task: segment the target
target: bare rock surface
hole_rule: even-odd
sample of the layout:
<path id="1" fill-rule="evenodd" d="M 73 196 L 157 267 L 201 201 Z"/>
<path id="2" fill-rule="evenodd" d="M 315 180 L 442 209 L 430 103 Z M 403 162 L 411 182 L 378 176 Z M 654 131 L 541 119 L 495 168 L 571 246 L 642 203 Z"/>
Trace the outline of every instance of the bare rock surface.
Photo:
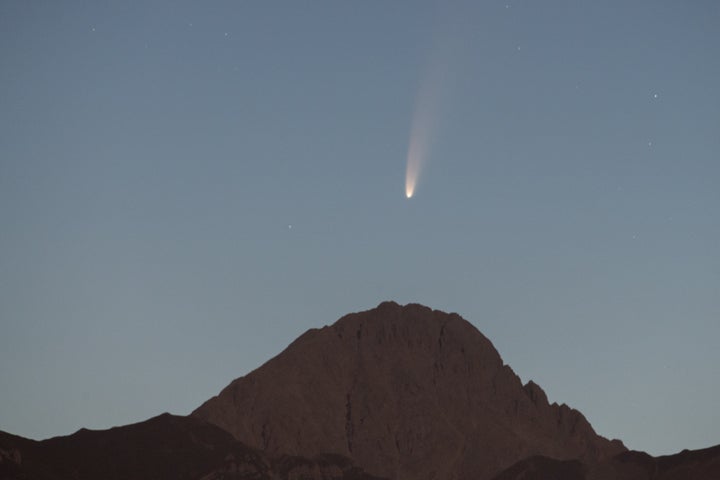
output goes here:
<path id="1" fill-rule="evenodd" d="M 720 480 L 720 446 L 659 457 L 626 449 L 620 441 L 599 437 L 581 413 L 565 405 L 550 404 L 543 389 L 532 381 L 523 385 L 485 336 L 461 317 L 416 305 L 401 306 L 387 301 L 373 310 L 347 315 L 331 326 L 308 331 L 277 356 L 244 377 L 238 379 L 187 417 L 164 414 L 143 422 L 99 431 L 82 429 L 71 435 L 37 442 L 0 431 L 0 480 L 276 480 L 546 480 Z"/>
<path id="2" fill-rule="evenodd" d="M 599 437 L 581 413 L 565 405 L 549 404 L 544 391 L 532 381 L 524 385 L 484 335 L 462 317 L 414 304 L 403 306 L 388 301 L 371 310 L 346 315 L 331 326 L 307 331 L 280 354 L 252 372 L 234 382 L 191 414 L 221 427 L 246 444 L 272 454 L 281 453 L 304 456 L 330 452 L 347 456 L 369 473 L 395 479 L 487 479 L 521 459 L 540 455 L 560 460 L 580 459 L 591 462 L 603 461 L 625 450 L 623 443 Z"/>

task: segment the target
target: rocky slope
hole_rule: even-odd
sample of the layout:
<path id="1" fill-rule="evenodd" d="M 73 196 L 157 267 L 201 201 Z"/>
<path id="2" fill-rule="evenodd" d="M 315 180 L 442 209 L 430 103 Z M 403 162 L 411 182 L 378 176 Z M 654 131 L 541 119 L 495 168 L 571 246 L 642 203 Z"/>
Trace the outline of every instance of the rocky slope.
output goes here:
<path id="1" fill-rule="evenodd" d="M 623 452 L 604 462 L 593 464 L 588 464 L 575 460 L 562 461 L 538 456 L 524 459 L 497 475 L 493 480 L 544 480 L 549 479 L 562 480 L 720 480 L 720 446 L 692 451 L 686 450 L 674 455 L 654 457 L 642 452 L 632 451 Z"/>
<path id="2" fill-rule="evenodd" d="M 240 441 L 271 454 L 286 453 L 305 457 L 330 452 L 346 456 L 371 474 L 398 479 L 488 479 L 523 458 L 540 455 L 556 459 L 579 459 L 589 462 L 600 462 L 626 450 L 620 441 L 610 441 L 597 435 L 581 413 L 565 405 L 549 404 L 543 389 L 531 382 L 525 385 L 503 361 L 489 340 L 460 316 L 437 311 L 418 305 L 401 306 L 388 301 L 374 309 L 345 316 L 331 326 L 308 331 L 289 346 L 285 351 L 245 377 L 236 379 L 218 395 L 201 406 L 191 415 L 222 427 Z"/>
<path id="3" fill-rule="evenodd" d="M 411 480 L 431 479 L 486 480 L 720 480 L 720 446 L 655 458 L 641 452 L 627 451 L 621 442 L 597 436 L 583 415 L 565 405 L 550 404 L 541 388 L 531 381 L 524 385 L 500 357 L 488 339 L 462 318 L 417 305 L 400 306 L 388 301 L 369 311 L 347 315 L 331 326 L 308 331 L 277 356 L 247 376 L 238 379 L 187 417 L 164 414 L 141 423 L 99 431 L 81 430 L 72 435 L 37 442 L 0 431 L 0 480 L 87 480 L 101 478 L 113 480 Z"/>
<path id="4" fill-rule="evenodd" d="M 100 431 L 82 430 L 73 435 L 38 442 L 0 432 L 0 480 L 64 480 L 68 479 L 183 480 L 384 480 L 369 475 L 353 465 L 349 459 L 334 455 L 321 455 L 310 459 L 292 456 L 269 457 L 236 441 L 227 432 L 198 420 L 165 414 L 142 423 Z M 495 476 L 493 480 L 714 480 L 720 479 L 720 446 L 702 450 L 684 451 L 675 455 L 654 458 L 642 452 L 623 452 L 604 462 L 591 464 L 576 460 L 559 460 L 541 456 L 534 456 L 522 460 Z"/>
<path id="5" fill-rule="evenodd" d="M 309 480 L 379 480 L 354 467 L 346 457 L 322 455 L 311 458 L 301 458 L 283 455 L 270 457 L 235 440 L 230 434 L 215 426 L 194 418 L 164 414 L 141 423 L 100 431 L 81 430 L 72 435 L 38 442 L 0 432 L 0 480 L 93 480 L 97 479 L 120 480 L 286 480 L 303 478 Z"/>

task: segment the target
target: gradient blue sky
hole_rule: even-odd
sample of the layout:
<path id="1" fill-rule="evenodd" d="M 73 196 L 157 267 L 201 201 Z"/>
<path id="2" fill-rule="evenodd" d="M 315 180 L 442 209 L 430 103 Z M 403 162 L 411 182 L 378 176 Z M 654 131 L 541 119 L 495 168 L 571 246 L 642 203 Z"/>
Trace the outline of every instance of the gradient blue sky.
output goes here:
<path id="1" fill-rule="evenodd" d="M 629 447 L 659 454 L 720 444 L 720 68 L 720 3 L 715 1 L 493 1 L 448 5 L 429 2 L 211 2 L 189 1 L 95 2 L 6 0 L 0 3 L 0 430 L 40 438 L 138 421 L 165 411 L 185 415 L 234 379 L 262 364 L 308 328 L 329 324 L 345 313 L 370 308 L 387 299 L 458 312 L 486 334 L 522 379 L 538 381 L 551 399 L 582 410 L 600 434 L 623 439 Z M 414 198 L 405 199 L 404 176 L 409 134 L 421 84 L 440 71 L 431 150 Z"/>

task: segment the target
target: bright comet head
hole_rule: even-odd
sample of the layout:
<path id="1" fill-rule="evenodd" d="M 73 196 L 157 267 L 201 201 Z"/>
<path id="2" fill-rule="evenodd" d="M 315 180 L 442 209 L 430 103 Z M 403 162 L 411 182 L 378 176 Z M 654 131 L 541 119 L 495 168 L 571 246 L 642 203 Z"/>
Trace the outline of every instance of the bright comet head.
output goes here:
<path id="1" fill-rule="evenodd" d="M 420 173 L 422 161 L 426 151 L 426 138 L 423 134 L 424 132 L 414 128 L 411 134 L 410 143 L 408 151 L 405 184 L 405 192 L 408 199 L 412 197 L 414 193 Z"/>
<path id="2" fill-rule="evenodd" d="M 435 106 L 437 94 L 437 87 L 433 86 L 435 82 L 428 82 L 428 85 L 421 89 L 412 121 L 407 156 L 405 189 L 407 198 L 411 198 L 414 194 L 421 172 L 424 163 L 428 155 L 431 137 L 433 132 L 433 126 L 435 114 Z"/>
<path id="3" fill-rule="evenodd" d="M 407 183 L 406 186 L 406 196 L 408 199 L 412 197 L 414 192 L 414 184 Z"/>
<path id="4" fill-rule="evenodd" d="M 442 88 L 447 70 L 445 62 L 445 56 L 439 50 L 434 56 L 426 73 L 419 86 L 410 132 L 407 158 L 405 188 L 407 199 L 412 198 L 418 185 L 422 169 L 429 154 L 435 131 L 434 127 L 438 116 L 438 105 L 441 99 Z"/>

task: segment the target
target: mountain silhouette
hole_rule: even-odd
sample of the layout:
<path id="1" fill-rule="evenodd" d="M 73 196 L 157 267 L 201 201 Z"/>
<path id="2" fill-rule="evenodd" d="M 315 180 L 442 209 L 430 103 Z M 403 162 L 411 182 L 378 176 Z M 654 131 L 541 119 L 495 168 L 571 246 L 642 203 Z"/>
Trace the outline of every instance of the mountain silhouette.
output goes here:
<path id="1" fill-rule="evenodd" d="M 662 457 L 627 450 L 621 441 L 599 437 L 579 410 L 549 402 L 542 388 L 531 381 L 523 385 L 486 337 L 456 313 L 445 313 L 415 304 L 403 306 L 386 301 L 374 309 L 345 316 L 332 325 L 307 331 L 278 355 L 244 377 L 238 378 L 188 416 L 161 415 L 140 423 L 99 431 L 81 430 L 72 435 L 37 442 L 0 431 L 0 480 L 120 479 L 285 480 L 426 480 L 521 480 L 544 479 L 585 480 L 720 480 L 720 446 Z"/>
<path id="2" fill-rule="evenodd" d="M 581 413 L 564 405 L 549 404 L 544 391 L 532 381 L 524 385 L 483 334 L 461 317 L 414 304 L 403 306 L 387 301 L 369 311 L 347 315 L 328 327 L 306 332 L 279 355 L 251 373 L 234 382 L 191 414 L 229 431 L 242 442 L 272 454 L 283 452 L 307 457 L 327 451 L 347 456 L 372 474 L 401 480 L 412 479 L 488 478 L 520 459 L 533 455 L 598 462 L 624 451 L 624 444 L 598 436 Z"/>
<path id="3" fill-rule="evenodd" d="M 378 480 L 353 466 L 348 459 L 331 455 L 322 455 L 311 458 L 301 458 L 284 455 L 270 457 L 237 441 L 227 432 L 215 426 L 194 418 L 163 414 L 143 422 L 102 431 L 81 430 L 72 435 L 38 442 L 0 432 L 0 480 L 97 480 L 201 480 L 285 480 L 303 478 L 310 480 Z"/>

